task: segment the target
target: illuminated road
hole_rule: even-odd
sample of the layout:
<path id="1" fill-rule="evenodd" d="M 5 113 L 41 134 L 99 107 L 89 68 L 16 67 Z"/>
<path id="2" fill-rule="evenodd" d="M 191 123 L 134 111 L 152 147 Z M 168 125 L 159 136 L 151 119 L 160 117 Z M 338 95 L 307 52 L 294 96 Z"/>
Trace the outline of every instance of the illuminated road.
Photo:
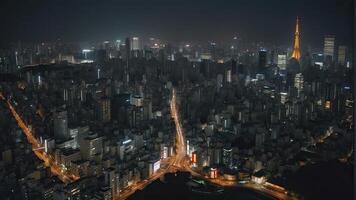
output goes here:
<path id="1" fill-rule="evenodd" d="M 22 130 L 25 135 L 26 135 L 28 142 L 32 144 L 32 149 L 35 154 L 39 159 L 43 161 L 45 166 L 50 167 L 52 174 L 56 175 L 61 180 L 66 183 L 68 182 L 72 182 L 79 179 L 80 177 L 74 175 L 66 172 L 63 169 L 60 165 L 57 165 L 52 155 L 48 154 L 43 151 L 43 145 L 39 143 L 35 137 L 34 136 L 32 132 L 26 125 L 22 119 L 11 104 L 10 101 L 7 101 L 8 107 L 10 110 L 13 116 Z M 0 93 L 0 99 L 5 100 L 4 96 Z"/>
<path id="2" fill-rule="evenodd" d="M 185 151 L 186 149 L 183 130 L 179 115 L 179 111 L 177 103 L 177 99 L 176 90 L 173 88 L 171 101 L 170 106 L 171 114 L 173 118 L 175 124 L 176 130 L 176 140 L 175 147 L 176 155 L 172 156 L 165 166 L 152 176 L 148 179 L 132 185 L 126 188 L 115 197 L 115 199 L 122 200 L 126 199 L 136 191 L 136 190 L 143 189 L 149 184 L 163 175 L 168 172 L 182 171 L 186 171 L 190 172 L 193 176 L 198 177 L 204 180 L 220 186 L 226 187 L 230 187 L 234 186 L 248 188 L 265 195 L 266 194 L 282 200 L 296 199 L 288 196 L 284 193 L 268 189 L 261 185 L 254 184 L 250 183 L 241 185 L 236 183 L 235 181 L 229 181 L 224 179 L 220 177 L 217 179 L 211 179 L 197 172 L 192 169 L 190 160 Z"/>
<path id="3" fill-rule="evenodd" d="M 114 197 L 114 199 L 119 199 L 117 200 L 126 199 L 134 193 L 135 191 L 144 189 L 145 187 L 154 181 L 162 176 L 169 171 L 173 163 L 173 159 L 171 158 L 167 160 L 165 164 L 161 164 L 163 165 L 157 172 L 147 179 L 144 180 L 137 183 L 135 183 L 130 186 L 126 188 Z"/>
<path id="4" fill-rule="evenodd" d="M 179 115 L 179 110 L 177 107 L 176 92 L 174 88 L 172 92 L 171 109 L 171 113 L 175 123 L 176 127 L 176 150 L 177 154 L 174 160 L 174 167 L 176 167 L 180 170 L 187 171 L 191 173 L 192 175 L 200 178 L 204 180 L 223 187 L 227 187 L 236 186 L 241 187 L 248 188 L 260 193 L 269 195 L 282 200 L 296 199 L 285 194 L 285 193 L 269 189 L 261 185 L 251 183 L 243 184 L 238 184 L 234 181 L 229 181 L 224 179 L 220 177 L 216 179 L 211 179 L 193 170 L 191 166 L 192 166 L 188 157 L 185 152 L 186 148 L 184 140 L 184 134 L 182 126 Z"/>
<path id="5" fill-rule="evenodd" d="M 179 117 L 176 99 L 176 93 L 173 88 L 171 101 L 170 106 L 171 115 L 173 118 L 176 128 L 176 139 L 175 148 L 176 154 L 170 158 L 163 162 L 162 167 L 157 172 L 147 179 L 134 184 L 126 188 L 114 197 L 114 199 L 121 200 L 127 199 L 131 195 L 136 191 L 144 189 L 148 185 L 168 172 L 175 172 L 175 171 L 190 168 L 185 165 L 186 158 L 185 149 L 185 145 L 183 133 L 182 128 Z"/>
<path id="6" fill-rule="evenodd" d="M 186 156 L 185 149 L 186 151 L 185 143 L 182 125 L 179 116 L 179 114 L 177 106 L 177 101 L 176 92 L 174 88 L 172 92 L 171 107 L 171 114 L 174 120 L 176 128 L 176 142 L 175 146 L 176 150 L 176 155 L 174 161 L 174 165 L 178 167 L 185 168 L 184 165 Z"/>
<path id="7" fill-rule="evenodd" d="M 216 179 L 211 179 L 193 170 L 188 156 L 186 156 L 186 149 L 183 130 L 179 115 L 179 110 L 177 104 L 176 90 L 173 88 L 170 106 L 171 115 L 174 121 L 176 129 L 176 137 L 175 150 L 176 154 L 162 162 L 159 170 L 147 179 L 131 185 L 115 195 L 113 199 L 120 200 L 126 199 L 138 190 L 141 190 L 154 181 L 163 176 L 166 172 L 186 171 L 190 172 L 194 176 L 198 177 L 213 184 L 225 187 L 234 186 L 248 188 L 260 193 L 269 195 L 281 200 L 296 199 L 288 196 L 284 193 L 269 189 L 261 185 L 249 183 L 245 184 L 238 184 L 234 181 L 228 181 L 220 177 Z M 71 182 L 79 179 L 80 178 L 72 174 L 64 173 L 61 166 L 56 164 L 52 156 L 47 154 L 43 151 L 43 147 L 37 140 L 18 114 L 9 101 L 7 101 L 8 106 L 17 122 L 27 137 L 28 141 L 32 144 L 36 156 L 40 159 L 44 161 L 45 166 L 49 166 L 53 174 L 58 176 L 63 182 Z M 5 99 L 0 92 L 0 98 L 4 100 Z"/>

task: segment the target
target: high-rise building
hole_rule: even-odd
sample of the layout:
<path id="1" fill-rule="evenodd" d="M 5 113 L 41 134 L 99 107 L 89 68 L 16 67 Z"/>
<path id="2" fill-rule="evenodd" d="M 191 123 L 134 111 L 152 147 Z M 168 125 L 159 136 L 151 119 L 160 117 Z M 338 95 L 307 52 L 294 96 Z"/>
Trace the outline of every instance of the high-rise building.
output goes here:
<path id="1" fill-rule="evenodd" d="M 144 98 L 143 105 L 143 110 L 144 120 L 149 120 L 153 118 L 152 107 L 152 103 L 151 99 L 146 98 L 145 100 Z"/>
<path id="2" fill-rule="evenodd" d="M 112 194 L 115 195 L 117 191 L 116 188 L 117 190 L 117 174 L 115 173 L 115 169 L 110 167 L 111 168 L 105 169 L 104 174 L 105 182 L 105 186 L 106 185 L 112 190 Z"/>
<path id="3" fill-rule="evenodd" d="M 324 38 L 324 57 L 326 62 L 332 62 L 334 59 L 335 40 L 335 36 L 333 35 L 326 35 Z"/>
<path id="4" fill-rule="evenodd" d="M 303 73 L 299 73 L 295 75 L 294 84 L 295 88 L 297 88 L 298 92 L 298 97 L 300 93 L 302 90 L 303 92 L 304 84 L 304 78 L 302 74 Z"/>
<path id="5" fill-rule="evenodd" d="M 80 148 L 80 152 L 83 159 L 89 160 L 93 160 L 97 158 L 100 160 L 102 158 L 103 148 L 103 137 L 101 137 L 96 134 L 91 133 L 91 134 L 86 137 L 82 140 L 81 141 Z"/>
<path id="6" fill-rule="evenodd" d="M 128 119 L 129 119 L 130 127 L 135 128 L 136 128 L 141 125 L 142 122 L 144 118 L 144 111 L 142 106 L 136 107 L 138 106 L 134 106 L 130 107 Z"/>
<path id="7" fill-rule="evenodd" d="M 343 65 L 347 62 L 346 61 L 347 47 L 345 46 L 339 46 L 338 51 L 338 63 L 342 65 Z"/>
<path id="8" fill-rule="evenodd" d="M 111 119 L 111 102 L 109 98 L 103 98 L 99 100 L 97 104 L 97 115 L 99 120 L 103 122 L 109 122 Z"/>
<path id="9" fill-rule="evenodd" d="M 149 174 L 150 176 L 155 173 L 160 169 L 161 162 L 162 161 L 158 158 L 150 160 L 149 159 L 148 164 Z"/>
<path id="10" fill-rule="evenodd" d="M 259 68 L 265 68 L 267 64 L 267 51 L 265 50 L 260 50 L 259 53 L 258 60 L 258 64 Z"/>
<path id="11" fill-rule="evenodd" d="M 225 147 L 227 148 L 223 148 L 223 164 L 227 167 L 231 167 L 232 163 L 232 148 L 230 147 Z"/>
<path id="12" fill-rule="evenodd" d="M 130 57 L 131 47 L 131 43 L 130 38 L 126 38 L 125 41 L 125 52 L 126 56 L 125 54 L 127 61 Z"/>
<path id="13" fill-rule="evenodd" d="M 299 26 L 299 18 L 297 17 L 296 27 L 295 38 L 293 52 L 291 57 L 299 61 L 301 57 L 300 44 Z"/>
<path id="14" fill-rule="evenodd" d="M 54 136 L 56 140 L 65 140 L 69 139 L 68 122 L 67 111 L 62 111 L 54 114 Z"/>
<path id="15" fill-rule="evenodd" d="M 232 81 L 232 75 L 231 70 L 227 70 L 226 73 L 226 81 L 227 83 L 231 83 Z"/>
<path id="16" fill-rule="evenodd" d="M 236 75 L 237 73 L 237 64 L 236 60 L 232 59 L 231 62 L 231 71 L 232 75 Z"/>
<path id="17" fill-rule="evenodd" d="M 322 54 L 313 54 L 312 56 L 312 60 L 314 65 L 319 65 L 317 66 L 323 67 L 324 63 L 324 55 Z"/>
<path id="18" fill-rule="evenodd" d="M 121 45 L 122 45 L 122 41 L 120 40 L 116 40 L 115 42 L 115 46 L 117 50 L 119 50 Z"/>
<path id="19" fill-rule="evenodd" d="M 288 93 L 281 92 L 280 95 L 280 101 L 283 105 L 284 104 L 287 102 L 288 98 Z"/>
<path id="20" fill-rule="evenodd" d="M 113 195 L 112 193 L 112 189 L 111 191 L 110 187 L 105 186 L 105 187 L 100 188 L 99 193 L 95 196 L 98 198 L 104 200 L 111 200 Z"/>
<path id="21" fill-rule="evenodd" d="M 269 60 L 269 64 L 274 65 L 275 65 L 277 60 L 277 56 L 276 49 L 273 49 L 270 53 Z"/>
<path id="22" fill-rule="evenodd" d="M 137 51 L 135 50 L 140 50 L 140 42 L 138 37 L 133 37 L 132 40 L 132 49 L 130 50 Z"/>
<path id="23" fill-rule="evenodd" d="M 230 48 L 231 50 L 231 54 L 232 58 L 237 59 L 238 55 L 239 41 L 240 38 L 238 36 L 234 36 L 233 39 L 233 40 L 232 44 Z"/>
<path id="24" fill-rule="evenodd" d="M 287 60 L 287 55 L 285 54 L 279 54 L 277 58 L 277 66 L 278 66 L 280 70 L 286 70 Z"/>

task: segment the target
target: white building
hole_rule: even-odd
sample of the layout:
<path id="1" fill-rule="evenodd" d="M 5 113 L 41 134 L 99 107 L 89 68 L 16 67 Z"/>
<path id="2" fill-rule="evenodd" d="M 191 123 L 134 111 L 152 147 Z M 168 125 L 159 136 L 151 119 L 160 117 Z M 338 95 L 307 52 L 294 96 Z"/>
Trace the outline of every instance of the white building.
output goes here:
<path id="1" fill-rule="evenodd" d="M 280 70 L 286 70 L 287 60 L 287 55 L 285 54 L 281 54 L 277 56 L 277 66 L 278 66 Z"/>
<path id="2" fill-rule="evenodd" d="M 135 51 L 136 50 L 140 50 L 141 49 L 140 46 L 140 42 L 138 37 L 133 37 L 132 39 L 132 43 L 131 47 L 132 49 L 131 50 Z"/>
<path id="3" fill-rule="evenodd" d="M 298 97 L 301 91 L 302 92 L 304 88 L 304 78 L 302 74 L 303 73 L 299 73 L 295 75 L 294 84 L 295 88 L 297 88 L 298 92 Z"/>

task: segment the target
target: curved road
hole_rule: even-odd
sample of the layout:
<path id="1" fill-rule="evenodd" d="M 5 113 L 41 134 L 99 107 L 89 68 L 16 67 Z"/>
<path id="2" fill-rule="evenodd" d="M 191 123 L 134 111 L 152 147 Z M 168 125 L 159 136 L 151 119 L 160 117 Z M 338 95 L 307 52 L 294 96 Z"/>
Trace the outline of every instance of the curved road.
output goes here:
<path id="1" fill-rule="evenodd" d="M 176 150 L 177 154 L 175 160 L 174 166 L 181 170 L 189 171 L 192 175 L 203 179 L 214 184 L 225 187 L 232 186 L 236 186 L 241 187 L 248 188 L 260 193 L 269 195 L 275 198 L 284 200 L 295 199 L 297 198 L 291 197 L 282 192 L 275 191 L 267 188 L 262 185 L 253 184 L 251 183 L 240 185 L 235 182 L 222 179 L 210 179 L 192 169 L 189 157 L 186 156 L 185 151 L 186 148 L 184 140 L 184 134 L 182 126 L 179 115 L 179 110 L 177 107 L 177 103 L 176 99 L 177 97 L 175 88 L 172 92 L 171 109 L 171 113 L 175 123 L 176 127 Z"/>

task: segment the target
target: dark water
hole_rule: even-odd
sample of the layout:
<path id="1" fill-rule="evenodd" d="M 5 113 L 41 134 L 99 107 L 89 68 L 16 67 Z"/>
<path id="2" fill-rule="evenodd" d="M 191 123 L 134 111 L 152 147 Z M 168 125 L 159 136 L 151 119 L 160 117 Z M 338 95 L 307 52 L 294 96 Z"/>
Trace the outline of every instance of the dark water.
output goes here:
<path id="1" fill-rule="evenodd" d="M 287 185 L 292 190 L 304 197 L 304 199 L 309 200 L 319 199 L 326 200 L 351 200 L 355 199 L 354 192 L 354 165 L 350 163 L 346 164 L 335 161 L 329 161 L 325 162 L 322 162 L 306 166 L 301 168 L 294 174 L 289 177 Z"/>

